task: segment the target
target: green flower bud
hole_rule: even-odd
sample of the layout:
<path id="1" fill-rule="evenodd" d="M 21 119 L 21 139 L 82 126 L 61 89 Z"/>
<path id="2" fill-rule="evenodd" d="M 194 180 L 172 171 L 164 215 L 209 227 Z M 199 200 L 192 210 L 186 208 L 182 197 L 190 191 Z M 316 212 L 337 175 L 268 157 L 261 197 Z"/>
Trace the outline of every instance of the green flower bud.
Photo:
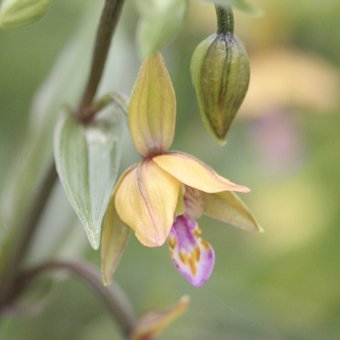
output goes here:
<path id="1" fill-rule="evenodd" d="M 33 22 L 41 18 L 45 13 L 48 9 L 52 0 L 3 0 L 1 4 L 0 11 L 0 28 L 13 28 L 25 25 Z"/>
<path id="2" fill-rule="evenodd" d="M 226 135 L 233 120 L 246 94 L 248 88 L 250 75 L 250 70 L 248 58 L 244 45 L 233 33 L 233 17 L 231 9 L 224 9 L 218 6 L 216 10 L 218 18 L 218 32 L 210 36 L 199 44 L 193 54 L 191 64 L 191 75 L 203 121 L 216 138 L 223 144 L 226 142 Z"/>

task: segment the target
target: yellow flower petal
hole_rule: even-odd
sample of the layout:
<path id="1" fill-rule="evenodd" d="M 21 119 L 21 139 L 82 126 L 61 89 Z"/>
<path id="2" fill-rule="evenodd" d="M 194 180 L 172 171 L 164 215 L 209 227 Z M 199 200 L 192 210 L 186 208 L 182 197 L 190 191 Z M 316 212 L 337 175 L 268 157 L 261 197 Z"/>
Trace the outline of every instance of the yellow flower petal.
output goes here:
<path id="1" fill-rule="evenodd" d="M 207 193 L 213 193 L 225 191 L 230 191 L 249 192 L 250 190 L 245 186 L 235 184 L 220 176 L 212 169 L 202 162 L 192 156 L 182 153 L 169 153 L 152 158 L 154 162 L 160 167 L 176 178 L 184 184 Z"/>
<path id="2" fill-rule="evenodd" d="M 189 296 L 183 296 L 176 305 L 172 307 L 165 310 L 158 310 L 149 312 L 142 317 L 138 322 L 132 335 L 132 340 L 139 340 L 154 339 L 176 319 L 186 311 L 188 307 L 189 301 Z"/>
<path id="3" fill-rule="evenodd" d="M 145 157 L 167 151 L 171 146 L 174 134 L 176 111 L 176 102 L 174 90 L 162 56 L 158 53 L 146 60 L 141 67 L 131 97 L 128 115 L 129 127 L 134 144 L 139 153 Z"/>
<path id="4" fill-rule="evenodd" d="M 116 185 L 108 206 L 103 221 L 103 228 L 101 244 L 101 269 L 102 279 L 105 286 L 109 285 L 111 283 L 112 277 L 119 263 L 122 254 L 127 244 L 128 238 L 131 230 L 121 220 L 117 214 L 115 206 L 115 192 L 125 177 L 134 167 L 130 167 L 120 177 Z"/>
<path id="5" fill-rule="evenodd" d="M 126 176 L 117 190 L 115 202 L 116 207 L 119 217 L 130 227 L 135 231 L 136 236 L 144 246 L 154 247 L 161 246 L 166 240 L 174 220 L 174 214 L 176 209 L 180 185 L 178 181 L 160 168 L 151 160 L 145 160 L 140 164 Z"/>
<path id="6" fill-rule="evenodd" d="M 249 231 L 263 231 L 254 217 L 251 213 L 248 208 L 242 201 L 235 193 L 228 191 L 217 193 L 213 194 L 201 193 L 203 198 L 204 203 L 204 210 L 205 214 L 217 220 L 228 223 L 236 227 Z"/>
<path id="7" fill-rule="evenodd" d="M 124 222 L 121 221 L 117 214 L 115 207 L 114 197 L 113 196 L 109 205 L 103 223 L 102 243 L 101 254 L 102 262 L 101 267 L 101 271 L 103 283 L 106 286 L 110 284 L 114 273 L 119 263 L 121 257 L 125 249 L 131 229 L 126 226 Z"/>

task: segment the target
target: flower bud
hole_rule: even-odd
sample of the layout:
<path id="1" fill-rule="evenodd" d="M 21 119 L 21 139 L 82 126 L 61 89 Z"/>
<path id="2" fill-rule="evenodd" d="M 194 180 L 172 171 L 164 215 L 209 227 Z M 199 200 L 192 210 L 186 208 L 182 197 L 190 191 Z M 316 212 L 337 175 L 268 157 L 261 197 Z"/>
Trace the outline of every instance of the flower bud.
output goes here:
<path id="1" fill-rule="evenodd" d="M 231 9 L 224 9 L 217 7 L 218 25 L 218 32 L 208 37 L 198 45 L 192 57 L 191 66 L 192 81 L 195 89 L 203 121 L 216 138 L 223 144 L 226 142 L 226 135 L 233 120 L 246 94 L 249 83 L 250 71 L 248 57 L 244 45 L 233 33 L 233 19 Z"/>

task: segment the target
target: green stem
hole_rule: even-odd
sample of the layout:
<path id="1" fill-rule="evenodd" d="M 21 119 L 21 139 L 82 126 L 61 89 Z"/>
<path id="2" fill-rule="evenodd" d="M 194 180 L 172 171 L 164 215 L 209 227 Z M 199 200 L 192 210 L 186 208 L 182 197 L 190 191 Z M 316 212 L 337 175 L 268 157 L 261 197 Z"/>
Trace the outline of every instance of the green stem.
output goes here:
<path id="1" fill-rule="evenodd" d="M 233 12 L 231 7 L 227 7 L 215 6 L 216 13 L 217 17 L 217 33 L 225 35 L 229 33 L 229 34 L 233 34 L 234 32 L 234 19 Z"/>
<path id="2" fill-rule="evenodd" d="M 100 82 L 105 65 L 112 38 L 119 19 L 124 0 L 106 0 L 97 33 L 95 47 L 93 53 L 92 64 L 89 76 L 77 113 L 77 119 L 82 122 L 87 123 L 92 119 L 94 115 L 93 110 L 91 110 L 91 105 L 96 94 L 98 86 Z"/>
<path id="3" fill-rule="evenodd" d="M 131 305 L 123 291 L 116 283 L 112 283 L 109 287 L 104 287 L 102 283 L 101 278 L 96 269 L 89 265 L 84 263 L 65 261 L 49 261 L 23 271 L 19 276 L 17 282 L 20 282 L 21 289 L 26 287 L 33 279 L 42 274 L 49 271 L 61 270 L 65 270 L 76 276 L 87 284 L 104 303 L 114 318 L 118 325 L 123 336 L 128 339 L 133 331 L 136 323 L 136 319 Z"/>

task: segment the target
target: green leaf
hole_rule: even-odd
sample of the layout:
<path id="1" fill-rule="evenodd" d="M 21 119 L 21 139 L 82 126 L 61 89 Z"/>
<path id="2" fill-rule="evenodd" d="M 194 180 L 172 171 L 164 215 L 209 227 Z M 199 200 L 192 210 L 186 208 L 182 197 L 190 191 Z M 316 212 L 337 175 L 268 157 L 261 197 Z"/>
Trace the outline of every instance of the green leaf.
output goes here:
<path id="1" fill-rule="evenodd" d="M 83 126 L 74 119 L 73 115 L 67 112 L 62 116 L 56 127 L 54 139 L 54 154 L 58 174 L 67 196 L 70 202 L 82 223 L 88 238 L 93 248 L 99 248 L 101 224 L 116 180 L 121 154 L 121 147 L 120 143 L 123 126 L 122 112 L 115 106 L 115 110 L 107 109 L 98 115 L 92 124 Z"/>
<path id="2" fill-rule="evenodd" d="M 252 4 L 246 0 L 203 0 L 201 1 L 212 3 L 224 7 L 230 6 L 235 8 L 250 15 L 258 16 L 262 14 L 262 10 L 258 7 Z"/>
<path id="3" fill-rule="evenodd" d="M 215 219 L 223 222 L 228 223 L 236 227 L 249 231 L 262 232 L 263 230 L 258 223 L 248 208 L 240 198 L 233 192 L 229 191 L 224 192 L 211 194 L 203 193 L 202 194 L 204 205 L 204 213 L 209 216 Z"/>
<path id="4" fill-rule="evenodd" d="M 147 58 L 162 48 L 176 37 L 180 30 L 186 13 L 187 5 L 187 0 L 145 0 L 143 1 L 137 1 L 137 5 L 141 18 L 138 29 L 137 37 L 140 53 L 143 58 Z"/>
<path id="5" fill-rule="evenodd" d="M 29 24 L 36 21 L 42 17 L 48 9 L 52 1 L 53 0 L 4 0 L 1 5 L 0 10 L 0 28 L 13 28 L 18 27 Z"/>

